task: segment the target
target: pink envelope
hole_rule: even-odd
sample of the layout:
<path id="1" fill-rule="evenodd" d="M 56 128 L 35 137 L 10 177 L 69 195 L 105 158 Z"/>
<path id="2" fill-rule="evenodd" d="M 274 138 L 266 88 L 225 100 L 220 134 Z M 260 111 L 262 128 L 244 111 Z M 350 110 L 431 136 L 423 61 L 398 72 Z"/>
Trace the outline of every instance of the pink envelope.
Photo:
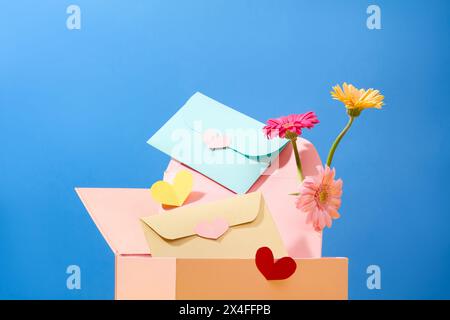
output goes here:
<path id="1" fill-rule="evenodd" d="M 322 233 L 315 231 L 311 224 L 306 223 L 306 215 L 295 207 L 296 197 L 288 194 L 299 191 L 299 180 L 297 174 L 296 163 L 291 144 L 288 144 L 280 154 L 278 162 L 269 167 L 266 171 L 255 183 L 248 192 L 261 191 L 272 214 L 286 248 L 290 256 L 294 258 L 321 258 Z M 186 201 L 184 205 L 194 204 L 213 201 L 228 197 L 234 193 L 198 172 L 182 164 L 175 160 L 171 160 L 164 175 L 164 180 L 171 181 L 177 172 L 183 169 L 191 172 L 194 177 L 193 191 Z M 321 165 L 321 160 L 314 146 L 307 140 L 300 138 L 297 142 L 304 176 L 317 174 L 317 166 Z M 160 207 L 159 211 L 171 210 Z"/>

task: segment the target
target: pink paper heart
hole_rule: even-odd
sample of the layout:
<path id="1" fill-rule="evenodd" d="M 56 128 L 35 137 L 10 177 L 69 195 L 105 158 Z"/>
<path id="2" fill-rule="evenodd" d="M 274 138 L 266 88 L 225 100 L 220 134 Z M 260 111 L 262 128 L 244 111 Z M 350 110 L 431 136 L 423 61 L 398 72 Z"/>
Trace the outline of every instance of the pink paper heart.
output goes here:
<path id="1" fill-rule="evenodd" d="M 199 222 L 196 226 L 194 230 L 196 234 L 204 238 L 213 239 L 217 239 L 223 235 L 229 228 L 229 225 L 227 221 L 223 218 L 216 218 L 215 220 L 208 222 L 210 221 L 205 221 Z"/>
<path id="2" fill-rule="evenodd" d="M 215 130 L 211 129 L 204 131 L 203 137 L 204 143 L 211 149 L 221 149 L 226 148 L 230 146 L 230 138 L 223 134 Z"/>

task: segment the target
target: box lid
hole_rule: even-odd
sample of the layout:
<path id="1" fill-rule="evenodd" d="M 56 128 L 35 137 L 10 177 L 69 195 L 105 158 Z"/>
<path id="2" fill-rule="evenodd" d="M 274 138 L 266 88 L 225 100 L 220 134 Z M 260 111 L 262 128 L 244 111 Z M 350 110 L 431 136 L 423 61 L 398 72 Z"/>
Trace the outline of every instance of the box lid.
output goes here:
<path id="1" fill-rule="evenodd" d="M 95 223 L 114 253 L 124 255 L 133 255 L 150 254 L 143 232 L 140 220 L 141 217 L 152 215 L 158 212 L 160 205 L 152 200 L 149 189 L 117 188 L 74 188 Z"/>

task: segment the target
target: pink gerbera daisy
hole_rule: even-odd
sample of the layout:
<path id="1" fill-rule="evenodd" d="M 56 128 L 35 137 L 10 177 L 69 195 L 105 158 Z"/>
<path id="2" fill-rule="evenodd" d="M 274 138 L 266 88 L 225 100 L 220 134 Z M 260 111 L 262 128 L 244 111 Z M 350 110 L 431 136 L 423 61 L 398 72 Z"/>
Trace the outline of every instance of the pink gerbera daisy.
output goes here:
<path id="1" fill-rule="evenodd" d="M 312 223 L 316 231 L 322 231 L 326 226 L 330 228 L 332 224 L 332 219 L 336 219 L 340 217 L 338 210 L 341 204 L 342 189 L 343 183 L 341 179 L 337 180 L 334 180 L 335 174 L 335 169 L 331 169 L 327 166 L 324 168 L 320 165 L 318 168 L 319 173 L 315 176 L 307 176 L 304 180 L 301 187 L 300 194 L 296 202 L 296 206 L 309 216 L 307 218 L 308 223 Z"/>
<path id="2" fill-rule="evenodd" d="M 288 131 L 296 135 L 297 136 L 301 135 L 303 127 L 309 129 L 313 128 L 315 124 L 319 123 L 318 119 L 314 112 L 308 112 L 304 114 L 295 114 L 274 119 L 269 119 L 266 125 L 263 129 L 264 133 L 268 138 L 272 138 L 276 137 L 285 138 Z"/>

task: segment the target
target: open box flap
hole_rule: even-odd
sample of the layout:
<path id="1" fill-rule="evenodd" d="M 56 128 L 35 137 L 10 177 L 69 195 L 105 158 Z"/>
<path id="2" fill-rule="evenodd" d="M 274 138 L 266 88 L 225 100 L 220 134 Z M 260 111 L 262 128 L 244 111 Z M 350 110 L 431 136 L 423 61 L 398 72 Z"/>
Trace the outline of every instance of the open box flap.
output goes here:
<path id="1" fill-rule="evenodd" d="M 160 205 L 153 201 L 148 189 L 124 188 L 74 188 L 80 198 L 86 209 L 114 253 L 124 255 L 141 255 L 150 253 L 141 227 L 140 217 L 157 213 L 159 209 Z"/>

